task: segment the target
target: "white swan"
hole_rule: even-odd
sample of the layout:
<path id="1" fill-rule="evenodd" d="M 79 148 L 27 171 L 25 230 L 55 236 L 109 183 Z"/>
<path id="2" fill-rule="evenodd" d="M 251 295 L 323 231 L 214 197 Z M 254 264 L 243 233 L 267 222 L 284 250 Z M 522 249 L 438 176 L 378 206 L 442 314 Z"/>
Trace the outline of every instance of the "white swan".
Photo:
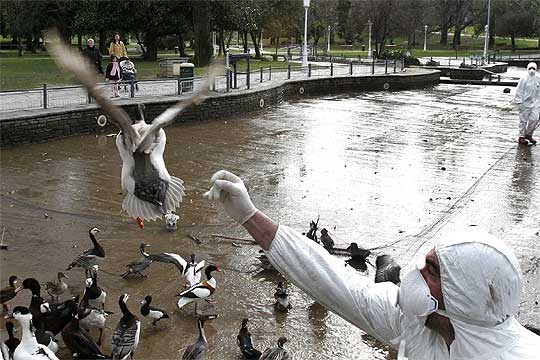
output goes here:
<path id="1" fill-rule="evenodd" d="M 15 350 L 13 357 L 14 360 L 59 360 L 53 352 L 46 346 L 38 343 L 35 336 L 32 321 L 32 315 L 29 309 L 21 306 L 18 306 L 13 309 L 13 317 L 20 323 L 22 330 L 22 338 L 20 343 Z"/>

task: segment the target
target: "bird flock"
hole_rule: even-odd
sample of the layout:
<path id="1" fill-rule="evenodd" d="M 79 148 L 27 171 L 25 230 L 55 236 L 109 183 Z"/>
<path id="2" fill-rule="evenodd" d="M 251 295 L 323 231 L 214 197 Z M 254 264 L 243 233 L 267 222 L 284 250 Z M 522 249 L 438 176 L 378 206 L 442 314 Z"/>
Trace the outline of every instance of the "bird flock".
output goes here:
<path id="1" fill-rule="evenodd" d="M 53 360 L 58 359 L 55 353 L 59 350 L 58 338 L 62 338 L 63 344 L 76 359 L 133 359 L 139 343 L 141 331 L 141 321 L 128 307 L 129 294 L 122 294 L 118 299 L 118 307 L 122 315 L 115 328 L 111 338 L 111 352 L 106 354 L 102 349 L 102 340 L 108 316 L 114 313 L 106 309 L 107 292 L 98 284 L 100 266 L 105 260 L 105 250 L 98 240 L 97 235 L 101 230 L 93 226 L 88 233 L 93 246 L 81 253 L 66 268 L 66 272 L 78 268 L 83 269 L 86 276 L 83 293 L 59 302 L 61 296 L 69 293 L 70 286 L 65 280 L 70 278 L 63 272 L 58 272 L 55 280 L 46 282 L 44 288 L 51 299 L 44 299 L 41 294 L 42 286 L 36 278 L 25 278 L 18 287 L 19 280 L 15 275 L 9 276 L 9 285 L 0 291 L 0 301 L 6 318 L 11 318 L 17 321 L 22 332 L 21 340 L 15 337 L 15 324 L 11 321 L 6 321 L 7 338 L 1 345 L 0 360 Z M 150 244 L 140 243 L 139 250 L 143 257 L 126 264 L 127 270 L 120 277 L 147 278 L 143 272 L 153 263 L 171 264 L 178 270 L 183 280 L 182 289 L 178 294 L 177 309 L 181 309 L 190 304 L 209 299 L 217 287 L 217 282 L 212 273 L 220 271 L 219 267 L 213 264 L 206 265 L 205 259 L 197 262 L 195 254 L 191 254 L 189 261 L 177 254 L 169 252 L 153 254 L 146 251 Z M 242 322 L 237 338 L 239 349 L 246 359 L 289 359 L 289 353 L 283 348 L 287 339 L 283 337 L 277 340 L 277 347 L 268 349 L 261 353 L 253 345 L 246 318 Z M 208 343 L 204 330 L 205 321 L 213 318 L 208 315 L 198 315 L 199 338 L 185 349 L 182 359 L 205 359 L 208 351 Z M 151 295 L 147 295 L 141 302 L 140 315 L 149 320 L 152 326 L 157 326 L 159 321 L 171 318 L 167 311 L 153 304 Z M 276 311 L 288 312 L 292 307 L 288 300 L 288 292 L 280 281 L 274 295 Z M 29 290 L 32 296 L 28 306 L 17 306 L 9 313 L 9 303 L 22 290 Z M 98 332 L 93 337 L 90 332 Z"/>

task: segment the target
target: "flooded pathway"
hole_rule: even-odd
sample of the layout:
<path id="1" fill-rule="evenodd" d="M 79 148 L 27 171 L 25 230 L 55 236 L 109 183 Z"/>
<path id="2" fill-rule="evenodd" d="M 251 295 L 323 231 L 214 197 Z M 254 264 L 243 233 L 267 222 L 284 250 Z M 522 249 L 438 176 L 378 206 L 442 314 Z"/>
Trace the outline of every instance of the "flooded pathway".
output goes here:
<path id="1" fill-rule="evenodd" d="M 279 336 L 286 336 L 295 359 L 394 359 L 394 354 L 340 318 L 328 312 L 291 285 L 292 310 L 286 317 L 273 311 L 273 291 L 280 278 L 260 270 L 257 259 L 258 247 L 247 245 L 238 248 L 212 238 L 211 233 L 248 238 L 218 207 L 201 198 L 214 171 L 225 168 L 242 176 L 257 207 L 275 219 L 300 231 L 308 231 L 310 221 L 320 215 L 320 228 L 326 227 L 339 246 L 355 241 L 365 247 L 392 245 L 379 251 L 393 255 L 403 265 L 426 252 L 441 233 L 463 227 L 483 227 L 512 244 L 524 272 L 524 289 L 519 320 L 539 326 L 540 312 L 540 234 L 540 147 L 517 147 L 517 113 L 502 111 L 511 96 L 502 92 L 502 88 L 441 85 L 434 89 L 332 96 L 282 104 L 274 109 L 225 121 L 183 125 L 167 128 L 166 162 L 170 173 L 186 181 L 186 196 L 180 208 L 181 218 L 178 232 L 168 233 L 162 224 L 146 224 L 144 232 L 121 212 L 120 176 L 121 162 L 112 137 L 89 135 L 1 150 L 1 192 L 0 226 L 6 226 L 5 240 L 10 250 L 0 252 L 0 281 L 4 287 L 10 274 L 49 281 L 83 250 L 91 246 L 87 232 L 93 225 L 103 230 L 98 236 L 106 250 L 106 260 L 100 273 L 100 285 L 108 292 L 107 309 L 117 312 L 108 319 L 108 327 L 114 329 L 119 318 L 118 296 L 125 291 L 131 295 L 128 306 L 137 315 L 144 295 L 153 295 L 155 305 L 169 310 L 172 317 L 153 326 L 144 318 L 137 359 L 178 359 L 184 348 L 198 337 L 193 307 L 176 310 L 176 295 L 180 288 L 180 276 L 174 267 L 163 264 L 152 264 L 145 280 L 125 280 L 119 277 L 127 263 L 139 257 L 138 246 L 141 240 L 151 244 L 150 252 L 175 252 L 188 258 L 191 253 L 221 266 L 224 271 L 216 276 L 218 289 L 213 296 L 220 317 L 207 323 L 206 330 L 210 348 L 209 359 L 241 359 L 235 340 L 242 318 L 249 317 L 255 346 L 261 350 L 274 345 Z M 68 281 L 74 294 L 83 291 L 83 271 L 72 270 Z M 21 292 L 14 303 L 28 305 L 29 291 Z M 104 350 L 109 353 L 111 329 L 105 331 Z M 199 246 L 187 238 L 190 233 L 203 241 Z M 70 358 L 64 348 L 59 357 Z M 3 319 L 1 337 L 5 338 Z"/>

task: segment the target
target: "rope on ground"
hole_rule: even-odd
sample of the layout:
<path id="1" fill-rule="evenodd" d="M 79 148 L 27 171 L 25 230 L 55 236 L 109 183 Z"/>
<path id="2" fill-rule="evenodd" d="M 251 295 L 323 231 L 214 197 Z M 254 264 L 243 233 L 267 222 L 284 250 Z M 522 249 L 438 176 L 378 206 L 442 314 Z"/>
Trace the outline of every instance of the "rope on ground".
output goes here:
<path id="1" fill-rule="evenodd" d="M 427 241 L 432 239 L 450 220 L 453 216 L 463 209 L 468 202 L 480 183 L 508 154 L 513 149 L 515 149 L 515 145 L 512 145 L 464 192 L 454 203 L 454 204 L 437 219 L 423 229 L 418 233 L 410 237 L 404 238 L 403 240 L 410 240 L 410 246 L 400 254 L 403 254 L 409 252 L 415 244 L 414 239 L 422 238 L 422 239 L 412 254 L 416 254 L 419 250 Z"/>

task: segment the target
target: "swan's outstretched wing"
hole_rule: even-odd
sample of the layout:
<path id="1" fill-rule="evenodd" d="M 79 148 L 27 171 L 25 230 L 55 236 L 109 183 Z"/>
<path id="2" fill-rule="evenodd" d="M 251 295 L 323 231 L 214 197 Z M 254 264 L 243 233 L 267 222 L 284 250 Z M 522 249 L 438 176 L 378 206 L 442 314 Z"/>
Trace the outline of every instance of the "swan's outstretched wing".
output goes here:
<path id="1" fill-rule="evenodd" d="M 132 127 L 132 121 L 127 113 L 120 107 L 113 104 L 104 93 L 104 91 L 98 86 L 97 77 L 93 70 L 93 66 L 83 57 L 77 53 L 71 51 L 62 41 L 56 29 L 50 29 L 47 33 L 47 49 L 55 56 L 55 60 L 61 69 L 65 69 L 81 83 L 87 90 L 90 95 L 94 98 L 96 102 L 119 128 L 122 130 L 125 139 L 131 143 L 130 147 L 139 143 L 139 135 Z"/>
<path id="2" fill-rule="evenodd" d="M 199 85 L 197 90 L 188 98 L 180 101 L 166 110 L 153 120 L 151 125 L 145 132 L 141 139 L 136 151 L 142 151 L 150 146 L 154 141 L 157 131 L 165 127 L 174 122 L 178 114 L 179 114 L 187 108 L 193 105 L 198 105 L 204 100 L 208 93 L 209 85 L 216 75 L 218 70 L 218 65 L 214 65 L 210 67 L 207 78 Z"/>

